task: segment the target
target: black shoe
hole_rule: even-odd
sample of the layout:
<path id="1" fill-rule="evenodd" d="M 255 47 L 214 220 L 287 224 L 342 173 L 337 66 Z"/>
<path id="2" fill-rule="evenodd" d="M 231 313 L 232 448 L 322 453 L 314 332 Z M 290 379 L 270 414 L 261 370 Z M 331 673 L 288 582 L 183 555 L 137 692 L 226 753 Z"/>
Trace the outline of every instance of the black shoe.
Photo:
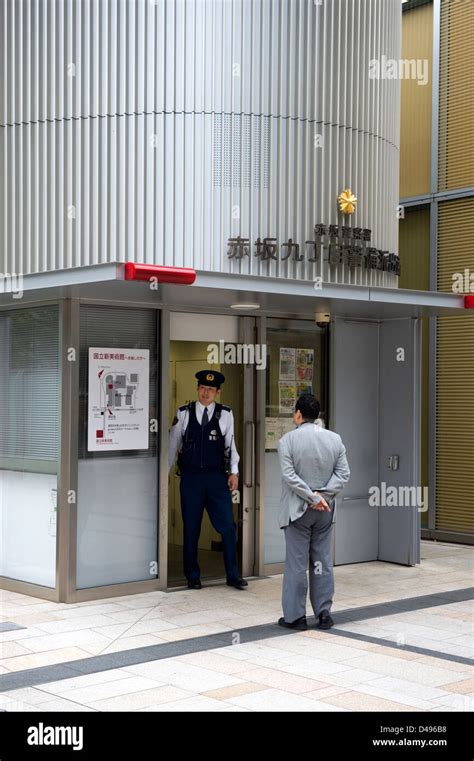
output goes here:
<path id="1" fill-rule="evenodd" d="M 195 580 L 188 580 L 188 581 L 187 585 L 188 589 L 201 589 L 202 587 L 201 581 L 199 579 Z"/>
<path id="2" fill-rule="evenodd" d="M 328 610 L 323 610 L 319 615 L 319 619 L 318 628 L 323 629 L 329 629 L 335 624 Z"/>
<path id="3" fill-rule="evenodd" d="M 291 623 L 286 622 L 283 616 L 278 621 L 278 625 L 291 629 L 303 631 L 307 630 L 307 623 L 306 616 L 302 616 Z"/>
<path id="4" fill-rule="evenodd" d="M 240 577 L 233 580 L 227 580 L 227 585 L 230 586 L 234 587 L 238 589 L 242 589 L 248 586 L 248 583 L 244 578 Z"/>

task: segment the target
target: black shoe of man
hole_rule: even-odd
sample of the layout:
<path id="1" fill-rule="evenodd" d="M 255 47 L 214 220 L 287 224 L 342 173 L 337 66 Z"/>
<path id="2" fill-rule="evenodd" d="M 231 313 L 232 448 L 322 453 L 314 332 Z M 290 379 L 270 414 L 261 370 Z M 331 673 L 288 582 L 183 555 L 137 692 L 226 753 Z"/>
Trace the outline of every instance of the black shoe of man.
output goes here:
<path id="1" fill-rule="evenodd" d="M 318 617 L 319 619 L 318 628 L 323 629 L 329 629 L 335 624 L 328 610 L 323 610 Z"/>
<path id="2" fill-rule="evenodd" d="M 198 578 L 197 580 L 189 580 L 187 584 L 188 589 L 192 589 L 197 590 L 202 588 L 202 586 L 201 582 Z"/>
<path id="3" fill-rule="evenodd" d="M 278 620 L 278 624 L 283 627 L 295 630 L 304 631 L 308 630 L 306 616 L 303 616 L 290 623 L 285 621 L 284 616 Z"/>
<path id="4" fill-rule="evenodd" d="M 248 586 L 248 583 L 244 578 L 240 577 L 232 580 L 228 578 L 227 582 L 226 582 L 228 586 L 230 586 L 234 587 L 238 589 L 242 589 Z"/>

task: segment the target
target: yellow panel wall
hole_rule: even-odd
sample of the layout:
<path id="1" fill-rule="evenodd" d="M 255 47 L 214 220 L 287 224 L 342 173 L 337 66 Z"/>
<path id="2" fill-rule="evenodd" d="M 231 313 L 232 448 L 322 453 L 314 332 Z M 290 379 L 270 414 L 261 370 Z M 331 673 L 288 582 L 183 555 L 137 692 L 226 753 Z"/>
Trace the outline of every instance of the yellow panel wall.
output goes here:
<path id="1" fill-rule="evenodd" d="M 436 492 L 437 501 L 436 528 L 449 531 L 474 532 L 474 310 L 464 316 L 438 318 L 437 351 L 436 457 L 437 461 Z M 454 273 L 474 273 L 474 250 L 473 241 L 474 219 L 474 197 L 439 204 L 438 241 L 438 290 L 452 291 Z"/>
<path id="2" fill-rule="evenodd" d="M 474 103 L 472 79 L 472 63 L 474 39 L 474 0 L 442 0 L 441 7 L 440 74 L 439 147 L 439 190 L 449 190 L 474 185 Z"/>
<path id="3" fill-rule="evenodd" d="M 400 220 L 399 238 L 400 244 L 399 250 L 401 262 L 400 288 L 407 288 L 419 290 L 429 290 L 430 223 L 430 214 L 429 207 L 406 212 L 404 219 Z M 428 459 L 429 381 L 429 322 L 427 318 L 422 319 L 422 382 L 421 405 L 421 486 L 428 486 Z M 422 513 L 422 527 L 427 526 L 427 513 Z"/>
<path id="4" fill-rule="evenodd" d="M 432 121 L 432 60 L 433 38 L 433 4 L 428 4 L 403 13 L 402 22 L 402 59 L 407 60 L 417 60 L 428 61 L 428 82 L 424 85 L 420 84 L 414 79 L 401 79 L 401 113 L 400 194 L 401 198 L 429 193 L 431 189 L 431 143 Z"/>

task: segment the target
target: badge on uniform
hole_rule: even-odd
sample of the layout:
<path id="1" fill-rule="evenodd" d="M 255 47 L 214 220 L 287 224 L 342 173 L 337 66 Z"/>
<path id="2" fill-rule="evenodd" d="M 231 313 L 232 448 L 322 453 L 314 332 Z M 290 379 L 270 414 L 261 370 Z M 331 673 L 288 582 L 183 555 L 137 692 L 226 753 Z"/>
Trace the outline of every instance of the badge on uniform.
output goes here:
<path id="1" fill-rule="evenodd" d="M 217 440 L 217 432 L 216 430 L 212 430 L 209 435 L 209 440 L 213 441 Z"/>

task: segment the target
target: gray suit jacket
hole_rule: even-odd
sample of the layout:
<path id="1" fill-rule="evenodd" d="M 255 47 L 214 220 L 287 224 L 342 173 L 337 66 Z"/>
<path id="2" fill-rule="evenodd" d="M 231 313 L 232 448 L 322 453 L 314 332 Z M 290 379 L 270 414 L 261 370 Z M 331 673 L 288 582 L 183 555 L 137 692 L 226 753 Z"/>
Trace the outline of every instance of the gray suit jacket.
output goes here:
<path id="1" fill-rule="evenodd" d="M 294 521 L 303 515 L 309 504 L 318 501 L 314 496 L 315 491 L 326 499 L 332 499 L 342 488 L 349 479 L 350 474 L 345 448 L 339 435 L 312 423 L 305 423 L 286 434 L 279 440 L 278 449 L 282 478 L 282 488 L 279 517 L 280 528 L 288 526 L 290 521 Z"/>

